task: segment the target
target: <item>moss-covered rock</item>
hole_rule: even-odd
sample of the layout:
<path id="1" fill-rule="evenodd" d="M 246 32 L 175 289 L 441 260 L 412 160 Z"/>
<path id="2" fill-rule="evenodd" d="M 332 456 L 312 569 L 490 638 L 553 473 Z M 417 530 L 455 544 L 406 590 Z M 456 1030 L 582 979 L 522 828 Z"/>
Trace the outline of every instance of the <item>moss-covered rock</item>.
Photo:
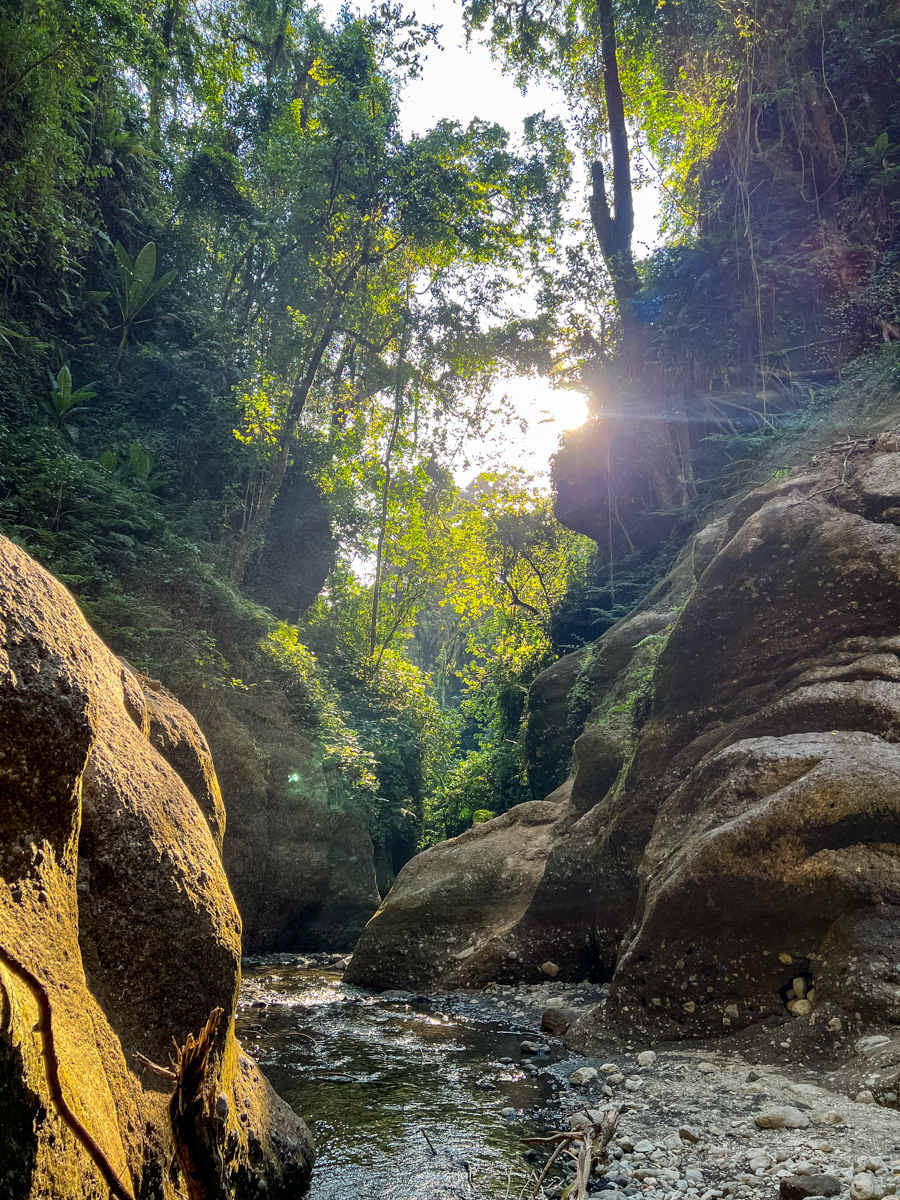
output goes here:
<path id="1" fill-rule="evenodd" d="M 199 1033 L 215 1007 L 225 1011 L 215 1036 L 197 1134 L 207 1176 L 216 1181 L 214 1196 L 294 1195 L 309 1177 L 314 1150 L 306 1127 L 270 1089 L 255 1064 L 240 1053 L 232 1027 L 239 983 L 240 923 L 213 837 L 221 816 L 212 762 L 192 720 L 168 698 L 147 687 L 93 635 L 70 594 L 21 550 L 0 538 L 0 1029 L 0 1101 L 4 1196 L 29 1197 L 107 1196 L 103 1162 L 130 1194 L 171 1198 L 183 1193 L 169 1113 L 171 1084 L 145 1068 L 139 1055 L 166 1065 L 171 1045 Z"/>

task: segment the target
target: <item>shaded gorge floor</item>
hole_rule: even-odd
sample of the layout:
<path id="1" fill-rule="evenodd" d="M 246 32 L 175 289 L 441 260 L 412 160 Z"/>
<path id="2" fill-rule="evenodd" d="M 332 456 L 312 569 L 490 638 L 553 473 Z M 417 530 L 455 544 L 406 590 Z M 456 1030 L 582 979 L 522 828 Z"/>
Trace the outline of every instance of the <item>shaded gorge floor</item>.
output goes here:
<path id="1" fill-rule="evenodd" d="M 571 1115 L 586 1106 L 622 1105 L 624 1112 L 610 1160 L 591 1181 L 591 1193 L 618 1200 L 775 1200 L 783 1177 L 830 1175 L 836 1199 L 853 1200 L 849 1184 L 860 1171 L 874 1172 L 878 1200 L 900 1195 L 900 1111 L 875 1104 L 859 1088 L 900 1056 L 900 1035 L 879 1034 L 845 1046 L 839 1057 L 822 1055 L 805 1037 L 813 1031 L 789 1015 L 721 1040 L 656 1043 L 654 1054 L 614 1029 L 592 1057 L 576 1055 L 539 1031 L 541 1012 L 554 1003 L 585 1010 L 603 996 L 598 986 L 550 983 L 416 996 L 397 992 L 375 993 L 343 984 L 341 956 L 295 954 L 243 960 L 244 982 L 236 1025 L 239 1039 L 260 1064 L 278 1091 L 311 1126 L 319 1149 L 309 1200 L 525 1200 L 547 1155 L 529 1150 L 520 1139 L 568 1127 Z M 558 1197 L 567 1177 L 555 1167 L 543 1194 Z M 568 1080 L 576 1067 L 593 1067 L 597 1076 L 582 1087 Z M 772 1128 L 767 1116 L 790 1110 L 792 1121 Z"/>

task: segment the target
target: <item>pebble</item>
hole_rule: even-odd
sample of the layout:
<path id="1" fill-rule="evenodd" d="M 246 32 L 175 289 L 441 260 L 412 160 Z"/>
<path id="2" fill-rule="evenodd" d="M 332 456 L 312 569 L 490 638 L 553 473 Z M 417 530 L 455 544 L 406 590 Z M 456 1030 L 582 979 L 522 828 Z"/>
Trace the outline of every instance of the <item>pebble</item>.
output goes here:
<path id="1" fill-rule="evenodd" d="M 857 1054 L 870 1055 L 890 1042 L 890 1038 L 885 1035 L 871 1035 L 858 1040 L 855 1047 Z"/>
<path id="2" fill-rule="evenodd" d="M 544 1052 L 547 1049 L 545 1045 L 528 1040 L 523 1040 L 520 1044 L 520 1050 L 527 1054 L 535 1054 Z"/>
<path id="3" fill-rule="evenodd" d="M 516 1120 L 518 1115 L 516 1109 L 512 1107 L 506 1107 L 500 1110 L 500 1115 L 508 1121 L 512 1122 Z"/>
<path id="4" fill-rule="evenodd" d="M 758 1128 L 765 1129 L 801 1129 L 809 1127 L 810 1121 L 801 1111 L 792 1106 L 777 1106 L 765 1110 L 754 1119 Z"/>
<path id="5" fill-rule="evenodd" d="M 651 1066 L 655 1063 L 657 1056 L 655 1052 L 651 1050 L 647 1050 L 640 1053 L 637 1057 L 638 1066 L 643 1067 L 647 1067 Z"/>
<path id="6" fill-rule="evenodd" d="M 702 1135 L 698 1127 L 690 1125 L 683 1125 L 679 1127 L 678 1134 L 683 1142 L 694 1144 L 700 1142 Z"/>

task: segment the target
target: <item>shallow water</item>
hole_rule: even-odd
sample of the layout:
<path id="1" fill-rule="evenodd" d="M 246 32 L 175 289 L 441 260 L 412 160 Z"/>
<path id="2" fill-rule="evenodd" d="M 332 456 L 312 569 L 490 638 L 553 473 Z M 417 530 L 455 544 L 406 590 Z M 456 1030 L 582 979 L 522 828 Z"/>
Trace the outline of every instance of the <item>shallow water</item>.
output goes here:
<path id="1" fill-rule="evenodd" d="M 463 997 L 423 997 L 410 1002 L 384 1000 L 366 990 L 342 984 L 340 974 L 322 967 L 307 969 L 275 964 L 247 966 L 236 1031 L 246 1050 L 254 1055 L 277 1091 L 310 1125 L 317 1144 L 317 1160 L 309 1200 L 441 1200 L 520 1196 L 532 1169 L 524 1162 L 521 1138 L 544 1132 L 537 1111 L 553 1096 L 557 1083 L 544 1069 L 564 1053 L 558 1042 L 537 1058 L 519 1051 L 522 1039 L 543 1040 L 522 1024 L 484 1020 Z M 499 1113 L 502 1108 L 514 1107 L 520 1115 L 512 1123 Z M 482 1087 L 489 1075 L 495 1091 Z M 498 1064 L 506 1056 L 513 1064 Z"/>

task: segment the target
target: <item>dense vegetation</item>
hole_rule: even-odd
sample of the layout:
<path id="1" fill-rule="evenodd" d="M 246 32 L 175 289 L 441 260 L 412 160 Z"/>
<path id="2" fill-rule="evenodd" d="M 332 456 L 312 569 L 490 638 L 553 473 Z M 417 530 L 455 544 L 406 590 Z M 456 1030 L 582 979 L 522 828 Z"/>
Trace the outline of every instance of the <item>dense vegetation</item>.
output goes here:
<path id="1" fill-rule="evenodd" d="M 568 98 L 570 126 L 535 115 L 517 142 L 487 119 L 404 138 L 397 116 L 401 93 L 437 33 L 389 4 L 327 23 L 314 7 L 235 0 L 195 10 L 169 0 L 138 7 L 123 0 L 0 4 L 0 526 L 72 588 L 94 625 L 127 659 L 172 687 L 199 715 L 254 688 L 288 695 L 297 723 L 314 731 L 320 756 L 368 808 L 375 840 L 441 838 L 529 796 L 522 727 L 528 683 L 555 655 L 596 636 L 652 586 L 705 506 L 735 482 L 765 437 L 823 402 L 850 360 L 866 353 L 890 374 L 900 331 L 897 229 L 900 183 L 900 14 L 887 0 L 746 3 L 469 0 L 466 17 L 520 81 L 550 75 Z M 489 425 L 510 418 L 494 398 L 499 379 L 538 372 L 590 393 L 594 418 L 566 442 L 556 464 L 557 504 L 521 472 L 486 470 L 463 488 L 460 465 Z M 665 199 L 667 245 L 643 261 L 633 252 L 632 190 L 652 172 Z M 593 192 L 584 214 L 570 184 L 575 154 L 588 166 Z"/>

